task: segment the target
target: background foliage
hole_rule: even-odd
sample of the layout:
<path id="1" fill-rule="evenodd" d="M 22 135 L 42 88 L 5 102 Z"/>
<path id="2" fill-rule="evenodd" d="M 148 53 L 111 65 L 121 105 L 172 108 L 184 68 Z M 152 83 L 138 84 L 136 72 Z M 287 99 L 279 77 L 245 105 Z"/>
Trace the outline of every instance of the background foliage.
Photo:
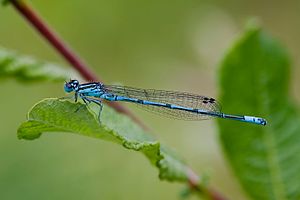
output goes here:
<path id="1" fill-rule="evenodd" d="M 87 4 L 82 1 L 54 1 L 48 2 L 33 0 L 33 4 L 70 44 L 76 48 L 79 52 L 108 83 L 119 82 L 123 84 L 141 87 L 181 90 L 213 96 L 217 96 L 217 66 L 225 51 L 250 15 L 258 16 L 266 29 L 281 40 L 290 50 L 295 66 L 298 66 L 299 60 L 297 56 L 299 50 L 298 42 L 299 28 L 297 19 L 299 6 L 295 0 L 288 3 L 273 2 L 272 7 L 267 3 L 248 1 L 220 1 L 206 2 L 192 1 L 186 2 L 176 1 L 171 4 L 166 1 L 156 1 L 142 2 L 133 0 L 129 1 L 91 1 Z M 6 199 L 58 198 L 87 199 L 106 198 L 113 199 L 175 199 L 182 185 L 160 182 L 157 178 L 157 171 L 152 168 L 144 157 L 139 154 L 133 154 L 109 143 L 69 134 L 47 134 L 40 139 L 31 142 L 16 140 L 16 128 L 25 118 L 25 114 L 34 103 L 45 97 L 63 97 L 62 83 L 32 85 L 25 85 L 11 81 L 2 81 L 1 86 L 3 97 L 0 104 L 1 114 L 0 157 L 1 196 Z M 175 148 L 198 172 L 211 171 L 211 184 L 233 199 L 247 199 L 224 159 L 217 140 L 216 129 L 212 121 L 198 122 L 177 122 L 137 111 L 157 132 L 156 136 L 162 141 Z M 55 52 L 44 43 L 10 7 L 0 7 L 0 36 L 1 46 L 46 60 L 62 62 Z M 295 77 L 300 68 L 295 68 L 291 77 L 287 77 L 286 84 L 291 81 L 292 87 L 283 94 L 285 100 L 288 91 L 299 100 L 299 84 Z M 229 108 L 225 108 L 239 113 L 239 107 Z"/>
<path id="2" fill-rule="evenodd" d="M 219 120 L 221 139 L 226 153 L 231 163 L 236 174 L 247 192 L 255 199 L 299 199 L 300 197 L 299 155 L 300 151 L 299 144 L 300 121 L 299 114 L 296 107 L 288 94 L 289 84 L 290 70 L 288 58 L 283 48 L 273 39 L 267 34 L 256 27 L 251 27 L 234 46 L 225 58 L 222 64 L 220 80 L 221 90 L 221 99 L 225 110 L 233 112 L 234 110 L 240 113 L 248 113 L 252 112 L 265 117 L 269 120 L 267 126 L 261 127 L 248 125 L 242 126 L 237 124 L 229 123 L 223 120 Z M 232 72 L 235 72 L 233 77 Z M 246 89 L 240 89 L 242 87 Z"/>

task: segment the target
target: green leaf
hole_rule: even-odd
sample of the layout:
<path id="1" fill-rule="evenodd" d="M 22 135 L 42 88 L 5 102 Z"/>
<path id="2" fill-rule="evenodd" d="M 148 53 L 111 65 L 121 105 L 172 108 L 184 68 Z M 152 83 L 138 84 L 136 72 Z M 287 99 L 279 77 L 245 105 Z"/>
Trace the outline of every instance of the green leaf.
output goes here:
<path id="1" fill-rule="evenodd" d="M 123 145 L 125 148 L 142 152 L 150 161 L 154 165 L 158 167 L 159 171 L 159 178 L 171 181 L 187 181 L 188 169 L 182 160 L 176 156 L 173 152 L 162 145 L 150 135 L 144 131 L 127 117 L 117 113 L 107 106 L 104 106 L 101 116 L 101 124 L 100 124 L 96 115 L 91 109 L 84 104 L 80 103 L 74 103 L 67 100 L 51 99 L 45 99 L 34 106 L 28 114 L 28 120 L 21 125 L 18 130 L 18 137 L 21 139 L 26 139 L 30 140 L 38 138 L 45 132 L 63 132 L 74 133 L 114 142 Z"/>
<path id="2" fill-rule="evenodd" d="M 54 64 L 36 60 L 28 56 L 21 56 L 16 53 L 0 47 L 0 79 L 9 78 L 15 78 L 20 81 L 26 82 L 39 81 L 63 81 L 74 77 L 78 77 L 74 71 L 68 70 Z"/>
<path id="3" fill-rule="evenodd" d="M 283 48 L 272 38 L 258 27 L 252 26 L 234 46 L 225 58 L 222 64 L 220 73 L 221 101 L 225 112 L 246 115 L 253 115 L 263 117 L 267 119 L 268 123 L 265 127 L 249 124 L 234 122 L 227 120 L 218 120 L 221 140 L 223 147 L 233 169 L 244 188 L 253 199 L 258 199 L 262 200 L 269 199 L 283 200 L 292 199 L 300 199 L 300 119 L 295 106 L 290 99 L 288 94 L 290 69 L 287 55 Z"/>

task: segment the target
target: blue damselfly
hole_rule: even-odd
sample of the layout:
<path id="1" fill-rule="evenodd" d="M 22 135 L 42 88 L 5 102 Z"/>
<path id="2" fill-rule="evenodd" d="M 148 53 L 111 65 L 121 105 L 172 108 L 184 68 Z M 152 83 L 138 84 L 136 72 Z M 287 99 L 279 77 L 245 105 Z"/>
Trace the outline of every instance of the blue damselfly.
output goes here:
<path id="1" fill-rule="evenodd" d="M 145 109 L 157 113 L 162 114 L 175 119 L 192 120 L 201 120 L 213 117 L 236 120 L 246 122 L 262 125 L 266 125 L 266 120 L 258 117 L 226 114 L 221 112 L 219 104 L 214 98 L 183 92 L 170 91 L 150 89 L 141 89 L 132 87 L 112 85 L 105 85 L 99 82 L 84 83 L 80 84 L 78 80 L 71 80 L 65 83 L 64 90 L 69 93 L 75 91 L 75 100 L 76 102 L 79 96 L 86 104 L 93 102 L 100 106 L 99 119 L 103 107 L 102 100 L 113 101 L 121 101 L 134 103 L 140 105 Z"/>

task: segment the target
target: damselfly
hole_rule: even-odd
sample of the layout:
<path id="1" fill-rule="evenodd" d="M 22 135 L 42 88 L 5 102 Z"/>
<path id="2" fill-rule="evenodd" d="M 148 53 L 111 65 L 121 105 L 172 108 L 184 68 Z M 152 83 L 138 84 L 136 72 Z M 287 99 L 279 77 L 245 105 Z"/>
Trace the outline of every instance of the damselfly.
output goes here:
<path id="1" fill-rule="evenodd" d="M 71 80 L 65 83 L 64 90 L 69 93 L 75 91 L 75 103 L 79 97 L 87 104 L 92 102 L 97 104 L 100 106 L 99 119 L 103 107 L 102 100 L 113 101 L 121 101 L 133 103 L 140 105 L 145 109 L 156 113 L 165 115 L 172 118 L 187 120 L 201 120 L 213 117 L 229 119 L 252 123 L 262 125 L 266 125 L 266 120 L 262 118 L 250 116 L 243 116 L 226 114 L 221 112 L 218 102 L 213 98 L 192 94 L 185 92 L 180 92 L 149 89 L 142 89 L 124 86 L 110 85 L 105 85 L 99 82 L 84 83 L 80 84 L 78 80 Z"/>

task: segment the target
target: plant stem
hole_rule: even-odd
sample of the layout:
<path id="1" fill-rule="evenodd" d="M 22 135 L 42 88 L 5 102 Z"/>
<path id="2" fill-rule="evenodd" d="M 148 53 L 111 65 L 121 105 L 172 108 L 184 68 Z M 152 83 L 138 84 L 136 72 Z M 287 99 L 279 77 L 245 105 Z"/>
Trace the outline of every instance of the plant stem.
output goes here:
<path id="1" fill-rule="evenodd" d="M 226 198 L 218 192 L 211 188 L 199 185 L 201 183 L 200 178 L 191 168 L 189 168 L 187 169 L 188 183 L 191 190 L 197 193 L 201 196 L 201 195 L 206 197 L 212 200 L 226 200 Z"/>
<path id="2" fill-rule="evenodd" d="M 59 38 L 57 34 L 52 30 L 50 28 L 33 9 L 22 0 L 10 0 L 15 9 L 20 12 L 21 15 L 27 19 L 30 24 L 40 33 L 42 37 L 48 41 L 50 45 L 51 45 L 68 61 L 70 65 L 78 71 L 85 80 L 90 81 L 97 81 L 102 82 L 77 55 L 66 45 L 61 38 Z M 203 187 L 199 185 L 199 176 L 189 168 L 187 169 L 188 183 L 190 188 L 194 191 L 207 194 L 208 197 L 213 200 L 226 200 L 223 196 L 210 188 Z M 122 113 L 130 117 L 141 126 L 146 130 L 149 130 L 147 126 L 127 109 L 127 108 L 116 102 L 108 102 L 109 105 L 117 111 Z"/>
<path id="3" fill-rule="evenodd" d="M 66 43 L 64 43 L 62 39 L 52 30 L 50 28 L 32 8 L 22 0 L 10 0 L 15 9 L 19 11 L 19 13 L 23 15 L 27 20 L 41 35 L 45 39 L 60 53 L 60 55 L 64 57 L 66 61 L 68 61 L 70 65 L 78 71 L 85 80 L 90 81 L 95 81 L 102 82 L 89 68 L 70 48 Z M 130 117 L 142 127 L 146 130 L 148 130 L 148 128 L 144 123 L 125 107 L 120 104 L 116 102 L 108 102 L 106 103 L 117 111 L 126 115 Z"/>
<path id="4" fill-rule="evenodd" d="M 43 37 L 45 39 L 71 64 L 81 75 L 83 77 L 87 80 L 93 81 L 97 81 L 98 79 L 94 74 L 86 65 L 82 60 L 78 59 L 78 56 L 65 44 L 53 30 L 50 30 L 49 26 L 35 13 L 33 9 L 31 9 L 28 5 L 23 2 L 25 1 L 15 0 L 11 0 L 11 2 L 14 6 L 28 21 Z"/>

